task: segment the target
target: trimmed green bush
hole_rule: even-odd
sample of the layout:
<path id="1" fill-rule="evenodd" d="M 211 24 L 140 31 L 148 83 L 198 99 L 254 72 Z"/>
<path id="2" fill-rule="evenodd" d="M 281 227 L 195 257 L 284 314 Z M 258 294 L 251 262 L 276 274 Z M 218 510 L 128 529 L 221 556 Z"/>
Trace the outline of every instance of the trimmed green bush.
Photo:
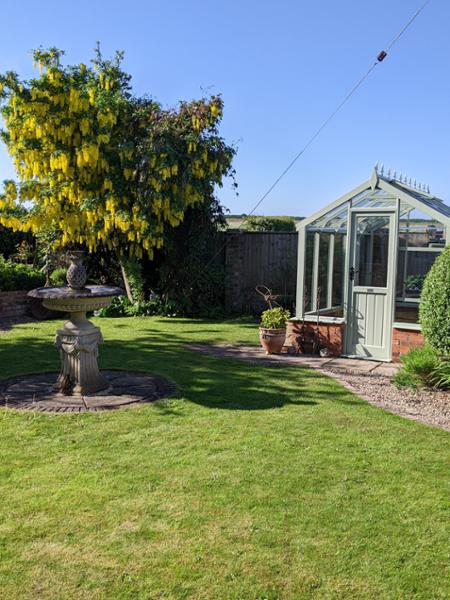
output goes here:
<path id="1" fill-rule="evenodd" d="M 285 216 L 250 216 L 245 220 L 244 227 L 247 231 L 266 232 L 296 232 L 296 227 L 295 220 L 293 217 Z"/>
<path id="2" fill-rule="evenodd" d="M 450 246 L 447 246 L 435 261 L 426 278 L 423 286 L 419 308 L 419 319 L 425 339 L 432 347 L 442 354 L 450 354 Z"/>
<path id="3" fill-rule="evenodd" d="M 263 312 L 261 316 L 261 327 L 269 329 L 283 329 L 286 325 L 286 321 L 289 319 L 290 315 L 289 311 L 284 309 L 280 307 L 269 309 Z"/>
<path id="4" fill-rule="evenodd" d="M 21 290 L 26 291 L 45 285 L 45 276 L 41 271 L 31 266 L 23 264 L 16 264 L 9 260 L 5 260 L 0 254 L 0 291 L 14 291 Z"/>

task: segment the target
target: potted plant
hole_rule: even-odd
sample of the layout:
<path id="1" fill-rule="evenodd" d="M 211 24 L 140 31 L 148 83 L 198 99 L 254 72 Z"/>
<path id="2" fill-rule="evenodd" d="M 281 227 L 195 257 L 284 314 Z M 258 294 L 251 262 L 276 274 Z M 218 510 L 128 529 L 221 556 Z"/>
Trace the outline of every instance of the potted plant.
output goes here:
<path id="1" fill-rule="evenodd" d="M 289 319 L 290 315 L 289 311 L 280 307 L 276 307 L 264 311 L 261 316 L 261 322 L 259 330 L 260 343 L 267 354 L 280 353 L 285 342 L 286 334 L 286 321 Z"/>

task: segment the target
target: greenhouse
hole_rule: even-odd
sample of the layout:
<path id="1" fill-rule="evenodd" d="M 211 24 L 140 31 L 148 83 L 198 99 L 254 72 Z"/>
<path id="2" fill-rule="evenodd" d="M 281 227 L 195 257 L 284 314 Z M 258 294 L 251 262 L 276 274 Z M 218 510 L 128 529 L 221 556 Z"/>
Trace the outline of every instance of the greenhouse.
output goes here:
<path id="1" fill-rule="evenodd" d="M 418 308 L 423 281 L 436 258 L 445 246 L 450 226 L 450 207 L 440 199 L 432 195 L 428 187 L 376 166 L 369 180 L 299 224 L 299 253 L 296 311 L 291 330 L 298 343 L 300 334 L 307 338 L 305 332 L 313 332 L 321 349 L 326 348 L 333 354 L 388 361 L 397 358 L 409 347 L 423 343 L 418 320 Z"/>

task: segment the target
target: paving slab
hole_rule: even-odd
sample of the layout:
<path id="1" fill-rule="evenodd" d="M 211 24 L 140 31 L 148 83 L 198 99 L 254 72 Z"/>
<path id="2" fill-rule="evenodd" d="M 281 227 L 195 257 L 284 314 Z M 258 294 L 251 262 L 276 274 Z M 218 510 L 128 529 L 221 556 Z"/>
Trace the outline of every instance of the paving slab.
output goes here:
<path id="1" fill-rule="evenodd" d="M 376 374 L 381 377 L 390 377 L 398 370 L 399 366 L 395 364 L 368 360 L 339 357 L 320 357 L 315 355 L 293 354 L 284 353 L 267 355 L 262 349 L 254 346 L 235 346 L 228 344 L 219 344 L 215 345 L 204 343 L 186 344 L 187 348 L 200 352 L 219 357 L 235 358 L 252 362 L 267 362 L 284 366 L 313 368 L 321 370 L 331 375 L 334 373 L 368 375 Z"/>
<path id="2" fill-rule="evenodd" d="M 153 374 L 115 370 L 101 371 L 111 385 L 107 392 L 87 396 L 78 394 L 66 395 L 54 391 L 52 387 L 58 377 L 58 373 L 50 373 L 20 376 L 6 380 L 0 381 L 0 407 L 41 412 L 71 413 L 94 412 L 121 408 L 127 406 L 133 406 L 173 395 L 176 390 L 176 386 L 164 377 Z"/>

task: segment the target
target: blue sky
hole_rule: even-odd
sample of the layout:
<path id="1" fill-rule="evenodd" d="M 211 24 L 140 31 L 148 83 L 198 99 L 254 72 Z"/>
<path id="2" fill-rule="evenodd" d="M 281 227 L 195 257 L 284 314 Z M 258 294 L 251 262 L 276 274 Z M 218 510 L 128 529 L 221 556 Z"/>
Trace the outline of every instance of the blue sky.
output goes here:
<path id="1" fill-rule="evenodd" d="M 31 76 L 30 48 L 54 45 L 66 50 L 68 63 L 87 62 L 97 39 L 101 41 L 105 55 L 122 48 L 125 52 L 124 68 L 133 75 L 133 87 L 138 94 L 147 93 L 166 105 L 200 96 L 203 92 L 222 93 L 226 107 L 221 133 L 230 142 L 237 142 L 238 154 L 235 163 L 240 194 L 237 198 L 227 182 L 218 196 L 233 213 L 247 213 L 320 124 L 419 6 L 422 0 L 322 0 L 318 3 L 300 0 L 230 0 L 221 3 L 204 0 L 95 1 L 74 1 L 7 2 L 2 10 L 2 34 L 0 38 L 0 72 L 11 68 L 25 77 Z M 447 0 L 432 0 L 382 64 L 259 208 L 258 214 L 307 215 L 367 179 L 375 162 L 379 161 L 430 185 L 432 192 L 450 201 L 450 37 L 448 31 L 450 4 Z M 11 163 L 3 147 L 0 151 L 0 179 L 13 175 Z"/>

